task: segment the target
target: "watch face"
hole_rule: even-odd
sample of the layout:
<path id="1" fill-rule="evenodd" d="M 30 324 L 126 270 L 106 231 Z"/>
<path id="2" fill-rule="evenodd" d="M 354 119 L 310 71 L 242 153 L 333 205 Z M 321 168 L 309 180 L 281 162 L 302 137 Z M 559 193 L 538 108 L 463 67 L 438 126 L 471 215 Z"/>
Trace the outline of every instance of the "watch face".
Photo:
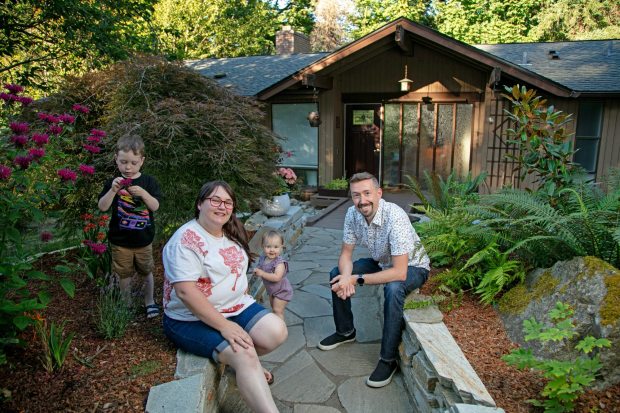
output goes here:
<path id="1" fill-rule="evenodd" d="M 365 281 L 363 277 L 364 276 L 358 276 L 357 280 L 357 284 L 361 286 L 363 286 Z"/>

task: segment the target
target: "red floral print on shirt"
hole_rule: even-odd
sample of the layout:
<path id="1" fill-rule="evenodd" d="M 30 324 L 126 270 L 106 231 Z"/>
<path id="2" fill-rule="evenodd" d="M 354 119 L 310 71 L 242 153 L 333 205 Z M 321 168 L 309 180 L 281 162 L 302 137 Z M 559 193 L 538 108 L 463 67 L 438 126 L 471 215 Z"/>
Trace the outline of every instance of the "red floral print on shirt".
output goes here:
<path id="1" fill-rule="evenodd" d="M 235 282 L 232 288 L 232 292 L 236 290 L 236 286 L 238 279 L 241 275 L 241 270 L 244 257 L 240 250 L 234 246 L 233 246 L 219 250 L 219 254 L 223 257 L 225 266 L 228 266 L 232 274 L 236 276 Z"/>
<path id="2" fill-rule="evenodd" d="M 239 304 L 232 306 L 232 307 L 220 310 L 220 313 L 232 313 L 236 312 L 241 309 L 244 305 L 245 304 Z"/>
<path id="3" fill-rule="evenodd" d="M 167 277 L 164 277 L 164 293 L 163 300 L 164 308 L 167 308 L 169 302 L 170 302 L 171 298 L 171 294 L 173 287 L 173 286 L 169 281 Z"/>
<path id="4" fill-rule="evenodd" d="M 187 229 L 183 234 L 181 241 L 181 245 L 203 256 L 203 257 L 207 255 L 208 251 L 204 250 L 203 251 L 204 243 L 201 239 L 200 236 L 190 229 Z"/>
<path id="5" fill-rule="evenodd" d="M 199 290 L 207 297 L 211 296 L 212 295 L 212 291 L 211 291 L 213 287 L 212 284 L 212 280 L 208 277 L 202 277 L 197 280 L 196 284 Z"/>

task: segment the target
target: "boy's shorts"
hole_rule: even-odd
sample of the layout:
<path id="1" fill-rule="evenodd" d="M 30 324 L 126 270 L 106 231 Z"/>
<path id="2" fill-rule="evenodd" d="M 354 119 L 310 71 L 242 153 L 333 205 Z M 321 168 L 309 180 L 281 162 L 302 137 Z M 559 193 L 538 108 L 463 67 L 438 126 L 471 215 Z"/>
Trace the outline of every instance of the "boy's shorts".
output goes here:
<path id="1" fill-rule="evenodd" d="M 182 349 L 187 352 L 200 356 L 209 358 L 214 361 L 219 363 L 218 355 L 231 344 L 222 336 L 220 332 L 201 321 L 181 321 L 173 319 L 164 314 L 163 321 L 163 328 L 166 335 L 177 347 Z M 254 302 L 238 315 L 226 318 L 228 320 L 236 323 L 240 326 L 248 333 L 256 324 L 260 319 L 270 312 L 259 304 Z"/>
<path id="2" fill-rule="evenodd" d="M 112 268 L 114 273 L 115 273 L 122 279 L 130 278 L 136 273 L 142 276 L 147 276 L 153 271 L 154 265 L 152 250 L 152 244 L 147 245 L 146 247 L 134 248 L 123 247 L 115 245 L 111 245 Z"/>

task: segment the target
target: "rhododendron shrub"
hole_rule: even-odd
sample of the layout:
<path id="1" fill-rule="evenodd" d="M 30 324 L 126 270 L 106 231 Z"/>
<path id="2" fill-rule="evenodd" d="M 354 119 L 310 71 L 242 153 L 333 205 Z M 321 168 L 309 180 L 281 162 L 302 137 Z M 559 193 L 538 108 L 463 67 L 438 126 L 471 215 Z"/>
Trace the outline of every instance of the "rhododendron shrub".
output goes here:
<path id="1" fill-rule="evenodd" d="M 75 133 L 75 125 L 88 111 L 86 106 L 74 107 L 71 111 L 57 114 L 35 109 L 32 99 L 23 95 L 24 89 L 18 85 L 7 84 L 0 96 L 0 292 L 0 364 L 6 363 L 5 346 L 20 343 L 19 332 L 33 323 L 30 312 L 44 309 L 51 298 L 47 288 L 50 282 L 58 282 L 71 297 L 76 287 L 66 275 L 69 270 L 65 265 L 54 268 L 56 276 L 35 269 L 32 263 L 33 242 L 49 242 L 56 237 L 55 230 L 41 230 L 41 224 L 49 219 L 51 215 L 65 208 L 67 196 L 74 192 L 77 184 L 92 185 L 94 152 L 79 145 L 80 140 L 84 145 L 98 146 L 88 139 L 88 134 L 81 136 Z"/>

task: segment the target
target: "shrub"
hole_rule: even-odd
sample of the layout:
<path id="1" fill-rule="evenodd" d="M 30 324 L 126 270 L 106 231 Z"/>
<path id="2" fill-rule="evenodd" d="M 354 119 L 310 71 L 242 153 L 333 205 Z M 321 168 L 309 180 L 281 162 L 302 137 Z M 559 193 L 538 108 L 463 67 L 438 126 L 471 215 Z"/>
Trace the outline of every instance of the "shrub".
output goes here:
<path id="1" fill-rule="evenodd" d="M 97 305 L 96 321 L 97 329 L 105 339 L 112 339 L 122 337 L 131 321 L 134 319 L 135 314 L 130 303 L 125 300 L 118 288 L 111 288 L 102 292 L 98 300 Z"/>
<path id="2" fill-rule="evenodd" d="M 273 173 L 280 155 L 277 138 L 264 124 L 264 114 L 256 100 L 238 96 L 209 79 L 179 63 L 170 63 L 158 58 L 141 56 L 73 80 L 49 103 L 54 107 L 65 103 L 88 103 L 92 108 L 90 120 L 105 127 L 112 138 L 105 145 L 108 155 L 97 163 L 96 180 L 101 186 L 106 178 L 117 176 L 118 172 L 112 158 L 115 142 L 120 137 L 127 134 L 138 134 L 145 140 L 146 156 L 143 171 L 156 177 L 160 184 L 164 197 L 157 215 L 161 235 L 166 235 L 193 215 L 193 204 L 199 188 L 208 180 L 225 179 L 236 191 L 239 209 L 248 211 L 252 206 L 252 202 L 265 194 L 275 193 L 278 186 L 277 178 Z M 66 212 L 87 210 L 97 203 L 98 188 L 79 187 Z M 72 222 L 79 222 L 79 216 L 72 216 Z"/>
<path id="3" fill-rule="evenodd" d="M 530 368 L 539 371 L 544 378 L 548 380 L 541 394 L 546 399 L 542 401 L 536 400 L 529 400 L 533 405 L 545 408 L 545 412 L 569 412 L 574 410 L 574 402 L 580 393 L 594 381 L 596 374 L 601 367 L 598 355 L 580 357 L 575 360 L 545 360 L 534 357 L 530 349 L 516 349 L 501 358 L 507 363 L 520 369 Z M 564 341 L 572 339 L 576 334 L 571 318 L 573 311 L 568 305 L 558 302 L 554 310 L 549 313 L 552 322 L 552 326 L 546 326 L 533 318 L 523 321 L 525 341 L 538 340 L 543 343 Z M 602 338 L 597 339 L 591 336 L 587 336 L 579 341 L 575 348 L 587 355 L 593 352 L 596 348 L 610 347 L 610 341 Z"/>
<path id="4" fill-rule="evenodd" d="M 327 183 L 324 187 L 325 189 L 334 190 L 344 190 L 348 189 L 349 185 L 349 182 L 344 177 L 342 178 L 338 178 L 334 179 Z"/>

